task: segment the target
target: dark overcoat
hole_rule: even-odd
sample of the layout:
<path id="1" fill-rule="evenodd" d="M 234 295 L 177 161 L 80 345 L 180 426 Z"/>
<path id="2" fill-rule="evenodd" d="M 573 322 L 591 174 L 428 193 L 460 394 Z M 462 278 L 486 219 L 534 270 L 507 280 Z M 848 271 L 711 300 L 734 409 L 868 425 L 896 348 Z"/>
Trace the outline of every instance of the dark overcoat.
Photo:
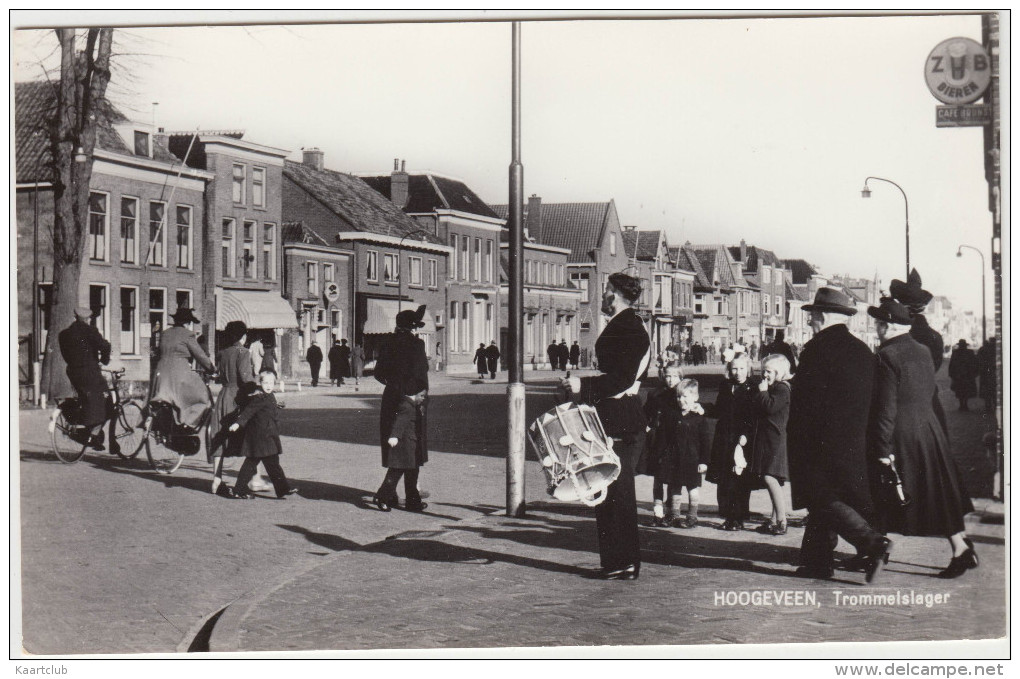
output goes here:
<path id="1" fill-rule="evenodd" d="M 264 458 L 282 453 L 278 420 L 279 409 L 275 396 L 259 389 L 249 397 L 237 417 L 237 422 L 240 426 L 241 442 L 241 455 L 250 458 Z"/>
<path id="2" fill-rule="evenodd" d="M 321 365 L 323 359 L 323 355 L 321 349 L 317 344 L 313 344 L 308 349 L 306 353 L 306 359 L 310 365 Z"/>
<path id="3" fill-rule="evenodd" d="M 580 348 L 578 344 L 575 344 L 570 347 L 569 354 L 569 359 L 571 363 L 576 365 L 578 363 L 580 356 Z"/>
<path id="4" fill-rule="evenodd" d="M 78 423 L 85 425 L 94 425 L 102 423 L 106 418 L 106 395 L 107 385 L 100 368 L 100 362 L 104 365 L 109 364 L 111 347 L 95 327 L 76 319 L 72 324 L 59 333 L 58 340 L 61 353 L 67 365 L 66 373 L 72 386 L 77 393 L 79 402 Z"/>
<path id="5" fill-rule="evenodd" d="M 715 429 L 712 446 L 712 451 L 706 478 L 711 482 L 718 484 L 727 474 L 731 474 L 734 466 L 733 453 L 741 435 L 746 436 L 748 442 L 744 447 L 745 458 L 750 464 L 750 456 L 754 443 L 754 416 L 753 398 L 758 389 L 759 378 L 749 376 L 745 382 L 738 384 L 728 379 L 721 383 L 715 405 L 708 410 L 708 414 L 718 418 Z"/>
<path id="6" fill-rule="evenodd" d="M 958 347 L 952 351 L 949 366 L 949 374 L 951 381 L 951 388 L 958 398 L 969 398 L 977 395 L 976 380 L 979 370 L 976 355 L 967 347 Z"/>
<path id="7" fill-rule="evenodd" d="M 330 371 L 329 376 L 331 380 L 338 380 L 346 376 L 348 365 L 349 349 L 339 344 L 334 344 L 330 349 L 327 356 L 330 364 Z"/>
<path id="8" fill-rule="evenodd" d="M 581 378 L 580 401 L 595 406 L 607 435 L 618 437 L 628 434 L 643 433 L 647 422 L 640 399 L 636 396 L 612 398 L 630 389 L 646 375 L 650 356 L 649 352 L 650 340 L 641 320 L 633 309 L 627 308 L 611 319 L 596 342 L 595 351 L 601 375 Z"/>
<path id="9" fill-rule="evenodd" d="M 873 455 L 876 459 L 893 455 L 906 492 L 913 500 L 907 508 L 880 506 L 884 528 L 905 535 L 948 536 L 964 530 L 963 517 L 974 508 L 961 482 L 957 467 L 950 454 L 948 440 L 932 407 L 932 395 L 936 390 L 934 370 L 927 349 L 908 335 L 901 335 L 883 342 L 879 349 L 871 433 Z"/>
<path id="10" fill-rule="evenodd" d="M 663 388 L 649 395 L 645 405 L 645 414 L 652 429 L 636 468 L 636 473 L 652 475 L 659 481 L 694 488 L 700 487 L 701 478 L 697 470 L 699 464 L 708 464 L 711 450 L 711 429 L 707 420 L 704 416 L 694 412 L 683 413 L 675 389 Z"/>
<path id="11" fill-rule="evenodd" d="M 479 347 L 476 351 L 473 361 L 475 364 L 479 374 L 483 374 L 487 372 L 488 368 L 487 350 L 483 347 Z"/>
<path id="12" fill-rule="evenodd" d="M 868 474 L 867 435 L 874 380 L 876 357 L 863 342 L 852 335 L 845 324 L 838 324 L 821 330 L 802 348 L 798 370 L 792 381 L 791 407 L 787 429 L 789 462 L 794 509 L 843 501 L 862 514 L 871 511 L 872 503 Z"/>
<path id="13" fill-rule="evenodd" d="M 429 386 L 428 375 L 429 369 L 424 342 L 408 331 L 398 328 L 396 332 L 389 336 L 383 343 L 378 356 L 375 372 L 376 379 L 385 385 L 381 403 L 380 426 L 382 466 L 392 469 L 415 469 L 428 461 L 427 438 L 427 394 Z M 398 438 L 398 445 L 391 448 L 388 443 L 390 437 Z"/>
<path id="14" fill-rule="evenodd" d="M 755 420 L 753 442 L 751 448 L 751 456 L 748 462 L 750 471 L 759 476 L 769 475 L 783 482 L 789 477 L 787 447 L 787 429 L 792 389 L 787 381 L 778 381 L 769 386 L 768 391 L 757 391 L 752 397 Z"/>
<path id="15" fill-rule="evenodd" d="M 220 446 L 224 447 L 223 456 L 240 456 L 240 436 L 236 433 L 228 433 L 228 427 L 235 421 L 240 410 L 246 399 L 256 388 L 250 353 L 243 345 L 237 343 L 228 347 L 221 352 L 218 360 L 220 375 L 219 380 L 223 385 L 214 405 L 210 426 L 212 444 L 208 453 L 209 461 Z"/>
<path id="16" fill-rule="evenodd" d="M 554 369 L 557 367 L 559 358 L 559 351 L 557 343 L 551 343 L 547 348 L 547 354 L 548 360 L 550 364 Z"/>
<path id="17" fill-rule="evenodd" d="M 938 372 L 943 362 L 944 354 L 944 342 L 941 334 L 931 328 L 923 314 L 915 314 L 912 318 L 910 336 L 928 349 L 931 355 L 934 365 L 935 372 Z"/>
<path id="18" fill-rule="evenodd" d="M 490 373 L 498 372 L 498 362 L 501 354 L 498 348 L 495 344 L 490 344 L 486 349 L 487 366 Z"/>

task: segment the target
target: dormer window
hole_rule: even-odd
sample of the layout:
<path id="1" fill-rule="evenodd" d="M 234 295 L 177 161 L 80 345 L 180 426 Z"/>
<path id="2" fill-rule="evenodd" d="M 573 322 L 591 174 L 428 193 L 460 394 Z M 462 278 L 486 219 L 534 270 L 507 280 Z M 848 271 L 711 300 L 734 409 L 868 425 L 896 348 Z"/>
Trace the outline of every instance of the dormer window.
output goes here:
<path id="1" fill-rule="evenodd" d="M 134 132 L 134 153 L 138 156 L 151 157 L 151 135 L 147 132 L 136 130 Z"/>

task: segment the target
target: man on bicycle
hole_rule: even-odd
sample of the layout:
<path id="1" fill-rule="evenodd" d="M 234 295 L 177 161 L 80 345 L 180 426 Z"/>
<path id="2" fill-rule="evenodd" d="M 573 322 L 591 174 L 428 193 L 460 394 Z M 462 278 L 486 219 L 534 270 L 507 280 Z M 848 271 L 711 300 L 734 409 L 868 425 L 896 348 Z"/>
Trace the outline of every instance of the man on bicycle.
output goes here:
<path id="1" fill-rule="evenodd" d="M 107 385 L 100 368 L 100 363 L 107 365 L 110 359 L 111 346 L 89 322 L 93 316 L 92 309 L 80 307 L 74 310 L 76 321 L 59 333 L 58 340 L 61 353 L 67 365 L 67 375 L 78 396 L 78 424 L 88 427 L 90 436 L 87 443 L 96 450 L 104 450 L 102 428 L 107 416 Z"/>

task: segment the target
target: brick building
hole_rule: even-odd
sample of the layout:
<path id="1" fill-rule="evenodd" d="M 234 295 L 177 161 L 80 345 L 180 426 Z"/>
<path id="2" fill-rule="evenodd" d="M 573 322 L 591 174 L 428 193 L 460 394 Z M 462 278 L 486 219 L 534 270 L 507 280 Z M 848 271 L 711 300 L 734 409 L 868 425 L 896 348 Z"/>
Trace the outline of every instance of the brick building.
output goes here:
<path id="1" fill-rule="evenodd" d="M 667 247 L 673 289 L 672 300 L 673 306 L 672 343 L 678 347 L 681 352 L 687 352 L 690 348 L 692 343 L 694 308 L 694 288 L 696 276 L 693 266 L 682 253 L 680 246 Z"/>
<path id="2" fill-rule="evenodd" d="M 283 213 L 287 222 L 299 222 L 325 242 L 352 253 L 353 304 L 347 313 L 354 342 L 364 342 L 367 362 L 374 359 L 383 336 L 393 331 L 397 310 L 427 305 L 426 325 L 419 333 L 434 359 L 437 343 L 441 352 L 445 344 L 447 263 L 451 250 L 433 234 L 423 231 L 417 222 L 357 177 L 325 168 L 322 151 L 308 148 L 301 163 L 287 161 L 283 170 Z"/>
<path id="3" fill-rule="evenodd" d="M 759 297 L 757 301 L 758 309 L 757 318 L 759 325 L 755 327 L 749 327 L 745 336 L 746 343 L 755 342 L 760 346 L 771 343 L 777 330 L 785 330 L 788 324 L 787 315 L 787 298 L 786 275 L 783 262 L 773 251 L 754 246 L 750 246 L 742 239 L 739 246 L 731 246 L 727 248 L 732 258 L 741 265 L 744 278 L 756 287 Z"/>
<path id="4" fill-rule="evenodd" d="M 505 222 L 463 181 L 431 172 L 406 172 L 404 161 L 395 160 L 391 175 L 361 175 L 362 180 L 415 220 L 420 228 L 450 246 L 450 258 L 446 281 L 446 324 L 445 362 L 448 372 L 470 372 L 474 370 L 473 357 L 478 346 L 498 339 L 500 298 L 499 244 L 501 231 Z"/>
<path id="5" fill-rule="evenodd" d="M 97 137 L 90 188 L 87 242 L 76 303 L 94 309 L 96 326 L 112 346 L 112 365 L 125 367 L 127 380 L 147 382 L 150 372 L 149 350 L 153 328 L 165 326 L 167 317 L 179 307 L 193 307 L 202 322 L 211 317 L 212 307 L 205 302 L 203 265 L 208 247 L 202 236 L 206 215 L 206 194 L 216 175 L 202 169 L 185 166 L 172 154 L 166 137 L 147 124 L 130 121 L 107 102 L 101 102 L 96 111 Z M 31 382 L 32 361 L 41 359 L 49 324 L 52 287 L 53 197 L 46 123 L 55 106 L 55 83 L 16 83 L 16 205 L 18 244 L 19 381 Z"/>

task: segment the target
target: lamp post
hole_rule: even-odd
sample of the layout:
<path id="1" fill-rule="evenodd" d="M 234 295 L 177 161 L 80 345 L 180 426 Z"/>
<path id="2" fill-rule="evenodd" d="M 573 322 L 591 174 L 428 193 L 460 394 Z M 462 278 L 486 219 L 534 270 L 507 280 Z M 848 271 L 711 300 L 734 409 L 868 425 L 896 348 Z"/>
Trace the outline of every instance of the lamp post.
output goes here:
<path id="1" fill-rule="evenodd" d="M 402 265 L 402 249 L 404 240 L 412 236 L 419 235 L 428 236 L 432 233 L 424 229 L 417 229 L 404 235 L 400 240 L 398 244 L 397 276 L 398 280 L 398 314 L 402 309 L 403 286 Z M 423 270 L 422 275 L 425 275 Z"/>
<path id="2" fill-rule="evenodd" d="M 896 182 L 883 178 L 870 176 L 866 178 L 864 187 L 861 192 L 862 198 L 870 198 L 871 192 L 867 182 L 870 180 L 882 181 L 891 184 L 897 188 L 903 196 L 905 204 L 905 247 L 906 269 L 906 278 L 910 276 L 909 229 L 909 206 L 907 196 L 904 190 Z"/>
<path id="3" fill-rule="evenodd" d="M 985 260 L 982 252 L 979 248 L 961 243 L 956 254 L 957 258 L 962 257 L 962 249 L 966 248 L 977 252 L 981 259 L 981 271 L 982 275 L 981 279 L 982 301 L 982 337 L 983 343 L 987 341 L 986 307 L 985 298 L 986 292 L 985 269 Z"/>

